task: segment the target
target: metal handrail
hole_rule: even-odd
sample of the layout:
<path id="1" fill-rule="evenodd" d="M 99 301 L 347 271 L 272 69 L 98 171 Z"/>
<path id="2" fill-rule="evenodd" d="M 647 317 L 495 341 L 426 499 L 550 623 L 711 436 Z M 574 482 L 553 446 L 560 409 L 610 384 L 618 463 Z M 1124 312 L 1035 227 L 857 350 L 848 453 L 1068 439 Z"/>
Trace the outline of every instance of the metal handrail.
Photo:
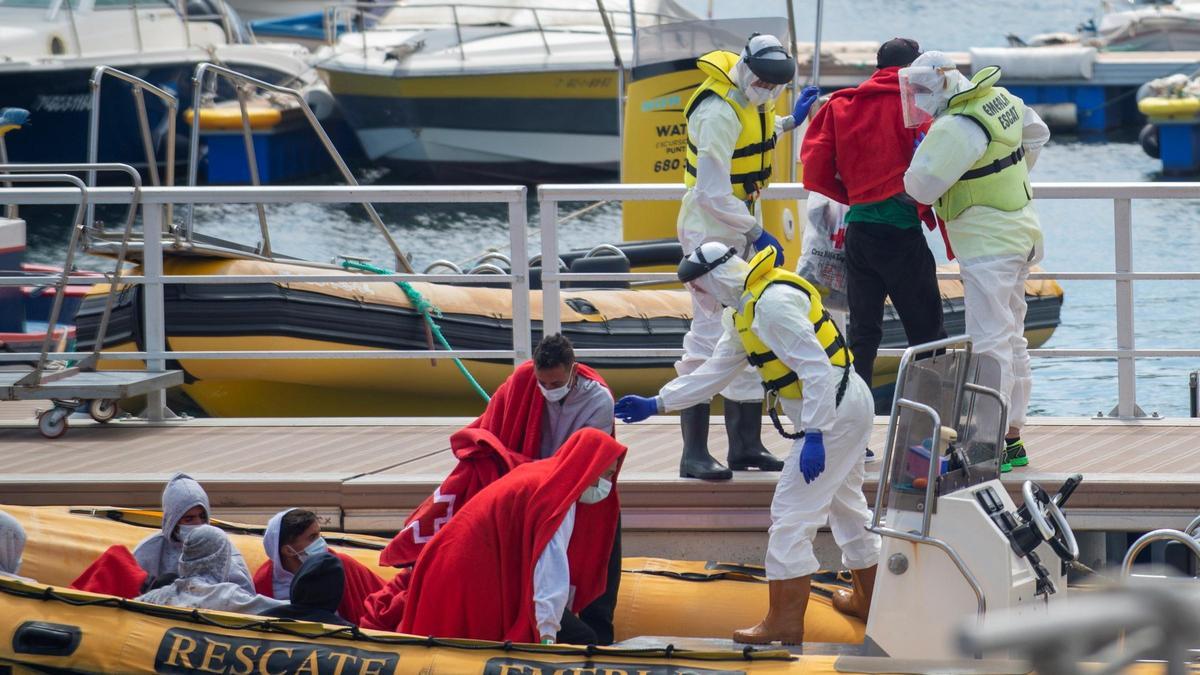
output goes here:
<path id="1" fill-rule="evenodd" d="M 1160 529 L 1149 532 L 1136 540 L 1127 551 L 1122 562 L 1121 575 L 1122 579 L 1130 577 L 1135 559 L 1143 550 L 1151 544 L 1162 541 L 1171 541 L 1182 544 L 1192 553 L 1196 560 L 1200 562 L 1200 542 L 1193 537 L 1181 531 L 1170 529 Z"/>
<path id="2" fill-rule="evenodd" d="M 440 7 L 450 11 L 450 20 L 447 24 L 455 30 L 461 59 L 466 60 L 459 9 L 497 9 L 530 11 L 535 23 L 528 29 L 538 32 L 547 54 L 552 54 L 552 49 L 545 35 L 555 29 L 544 27 L 538 12 L 585 14 L 589 16 L 600 14 L 600 27 L 608 35 L 618 67 L 623 71 L 623 62 L 614 36 L 617 32 L 626 33 L 612 25 L 611 16 L 615 14 L 627 14 L 623 12 L 605 10 L 601 4 L 597 9 L 527 5 L 519 7 L 483 2 L 450 2 Z M 326 43 L 334 46 L 338 38 L 337 28 L 344 22 L 351 26 L 354 19 L 358 19 L 362 32 L 369 30 L 392 30 L 392 26 L 376 24 L 367 29 L 365 22 L 366 16 L 373 13 L 389 13 L 394 11 L 415 9 L 428 10 L 438 8 L 430 5 L 403 5 L 401 0 L 393 2 L 358 2 L 328 5 L 324 8 L 323 15 Z M 660 20 L 675 18 L 665 14 L 641 12 L 637 14 L 652 16 Z M 364 61 L 367 53 L 367 41 L 364 34 L 361 44 Z M 631 23 L 630 34 L 635 23 L 634 14 L 630 11 Z M 395 26 L 398 30 L 403 24 Z"/>
<path id="3" fill-rule="evenodd" d="M 1080 357 L 1117 359 L 1118 402 L 1115 412 L 1118 418 L 1136 417 L 1136 357 L 1200 357 L 1200 349 L 1137 349 L 1133 326 L 1134 306 L 1132 282 L 1148 280 L 1200 280 L 1200 272 L 1134 273 L 1132 250 L 1132 199 L 1200 199 L 1200 183 L 1169 183 L 1067 182 L 1033 184 L 1034 199 L 1105 199 L 1114 202 L 1115 268 L 1114 273 L 1031 273 L 1030 279 L 1110 280 L 1116 282 L 1117 349 L 1029 349 L 1031 357 Z M 539 186 L 540 225 L 543 257 L 558 255 L 558 240 L 555 225 L 559 203 L 594 201 L 600 199 L 627 201 L 679 201 L 687 190 L 682 184 L 650 184 L 602 185 L 571 184 Z M 563 281 L 583 281 L 583 275 L 547 271 L 543 276 L 543 329 L 549 333 L 561 328 L 561 314 L 557 303 Z M 801 184 L 775 184 L 765 189 L 760 199 L 803 199 L 809 194 Z M 584 357 L 600 356 L 598 350 L 577 350 L 577 355 Z M 899 356 L 902 350 L 880 349 L 879 356 Z M 607 280 L 631 280 L 631 275 L 609 274 Z M 959 279 L 960 274 L 938 273 L 939 279 Z M 605 356 L 613 356 L 613 350 L 606 350 Z"/>
<path id="4" fill-rule="evenodd" d="M 135 100 L 141 138 L 151 184 L 155 186 L 160 185 L 157 159 L 150 130 L 143 92 L 148 90 L 166 105 L 168 125 L 166 144 L 166 185 L 174 185 L 175 161 L 176 122 L 178 109 L 178 98 L 171 93 L 140 78 L 109 66 L 100 65 L 93 69 L 89 84 L 91 91 L 91 110 L 89 115 L 88 150 L 87 163 L 95 164 L 99 162 L 100 113 L 101 91 L 104 76 L 110 77 L 129 84 Z M 86 222 L 89 227 L 95 223 L 95 204 L 89 203 Z M 95 170 L 88 170 L 88 188 L 95 188 L 97 175 Z M 138 188 L 140 192 L 140 176 Z"/>
<path id="5" fill-rule="evenodd" d="M 1200 536 L 1200 516 L 1196 516 L 1183 531 L 1186 534 L 1194 538 Z"/>
<path id="6" fill-rule="evenodd" d="M 252 180 L 257 189 L 259 181 L 252 137 L 250 130 L 243 85 L 249 86 L 291 98 L 297 102 L 314 132 L 348 184 L 357 188 L 359 184 L 301 93 L 296 90 L 269 83 L 212 63 L 202 63 L 197 66 L 193 78 L 193 112 L 189 145 L 188 186 L 195 186 L 197 181 L 199 152 L 201 93 L 207 73 L 233 82 L 238 92 L 244 141 Z M 382 235 L 395 257 L 398 268 L 406 272 L 414 272 L 408 257 L 396 241 L 371 203 L 361 202 L 369 218 Z M 263 202 L 257 200 L 256 204 L 263 240 L 263 255 L 270 256 L 270 238 Z M 185 235 L 190 241 L 194 220 L 194 204 L 189 203 L 184 227 Z"/>
<path id="7" fill-rule="evenodd" d="M 949 557 L 974 593 L 977 601 L 977 616 L 980 620 L 986 614 L 987 602 L 981 584 L 954 548 L 941 539 L 898 530 L 884 526 L 872 525 L 865 529 L 879 535 L 902 540 L 919 545 L 927 545 L 940 549 Z"/>
<path id="8" fill-rule="evenodd" d="M 77 176 L 64 173 L 36 173 L 41 170 L 40 165 L 20 165 L 6 164 L 0 166 L 0 174 L 7 183 L 61 182 L 72 185 L 72 191 L 78 191 L 79 197 L 72 219 L 71 233 L 62 273 L 58 282 L 57 293 L 49 315 L 39 358 L 32 372 L 18 381 L 18 385 L 37 385 L 43 381 L 43 373 L 48 362 L 55 331 L 65 295 L 66 279 L 73 266 L 75 254 L 81 235 L 83 216 L 87 209 L 88 199 L 88 188 Z M 13 171 L 30 173 L 12 174 Z"/>
<path id="9" fill-rule="evenodd" d="M 453 186 L 409 187 L 373 186 L 287 187 L 280 186 L 242 187 L 144 188 L 141 194 L 144 205 L 277 202 L 348 203 L 367 201 L 391 203 L 508 203 L 510 221 L 514 227 L 525 220 L 524 188 L 502 186 L 467 188 Z M 680 199 L 686 189 L 682 185 L 652 184 L 642 185 L 545 185 L 538 188 L 541 217 L 542 256 L 558 257 L 557 214 L 559 202 L 591 202 L 599 199 L 641 201 Z M 1200 183 L 1136 184 L 1107 182 L 1034 184 L 1035 196 L 1045 199 L 1104 199 L 1122 201 L 1134 199 L 1200 199 Z M 561 281 L 568 280 L 628 280 L 669 281 L 675 277 L 669 273 L 598 273 L 580 274 L 543 269 L 543 327 L 547 332 L 560 328 Z M 1127 342 L 1114 349 L 1030 349 L 1031 356 L 1111 358 L 1130 363 L 1139 357 L 1200 357 L 1200 349 L 1139 349 Z M 1067 278 L 1114 281 L 1121 285 L 1148 279 L 1195 279 L 1195 273 L 1142 273 L 1119 269 L 1113 273 L 1045 274 L 1045 278 Z M 27 204 L 54 204 L 74 201 L 76 194 L 64 188 L 5 189 L 0 201 Z M 679 348 L 577 350 L 582 357 L 658 356 L 678 356 Z M 89 190 L 89 204 L 129 204 L 133 191 L 129 188 L 108 187 Z M 1118 371 L 1121 395 L 1120 416 L 1131 417 L 1134 403 L 1130 369 Z M 797 199 L 808 195 L 802 184 L 776 184 L 764 191 L 764 199 Z M 514 253 L 512 271 L 527 282 L 528 261 L 524 238 L 509 243 Z M 126 283 L 143 283 L 160 289 L 167 284 L 184 282 L 175 278 L 165 278 L 148 273 L 143 277 L 125 277 Z M 232 283 L 221 279 L 189 276 L 189 283 Z M 1131 306 L 1128 313 L 1118 312 L 1118 324 L 1132 319 Z M 881 356 L 902 356 L 903 350 L 880 350 Z M 501 281 L 497 276 L 476 277 L 473 281 Z M 149 346 L 146 352 L 159 356 L 169 353 Z M 438 275 L 441 281 L 459 281 L 452 275 Z M 309 277 L 291 277 L 289 281 L 299 281 Z M 153 252 L 147 249 L 146 258 L 153 258 Z M 85 278 L 77 283 L 96 283 Z M 0 286 L 11 283 L 0 278 Z M 366 276 L 355 281 L 368 282 Z"/>

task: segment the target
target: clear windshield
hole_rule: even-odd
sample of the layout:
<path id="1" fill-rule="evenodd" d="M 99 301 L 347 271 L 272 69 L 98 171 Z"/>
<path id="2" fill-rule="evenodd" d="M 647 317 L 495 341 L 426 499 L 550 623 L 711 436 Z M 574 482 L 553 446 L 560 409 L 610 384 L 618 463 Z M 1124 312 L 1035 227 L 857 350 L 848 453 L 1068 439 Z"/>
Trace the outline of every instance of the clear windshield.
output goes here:
<path id="1" fill-rule="evenodd" d="M 532 28 L 558 26 L 603 26 L 595 0 L 486 0 L 458 3 L 435 0 L 405 0 L 385 13 L 378 25 L 390 27 L 410 26 L 421 27 L 450 26 L 526 26 Z M 648 21 L 676 21 L 696 17 L 674 0 L 635 0 L 634 5 L 639 17 L 639 24 Z M 626 0 L 604 0 L 604 5 L 615 27 L 628 29 L 631 24 L 629 17 L 630 3 Z"/>
<path id="2" fill-rule="evenodd" d="M 755 32 L 774 35 L 786 46 L 790 42 L 786 17 L 754 17 L 747 18 L 708 20 L 694 20 L 647 26 L 640 21 L 637 36 L 637 66 L 671 62 L 695 58 L 711 51 L 720 49 L 739 53 L 746 44 L 747 37 Z"/>

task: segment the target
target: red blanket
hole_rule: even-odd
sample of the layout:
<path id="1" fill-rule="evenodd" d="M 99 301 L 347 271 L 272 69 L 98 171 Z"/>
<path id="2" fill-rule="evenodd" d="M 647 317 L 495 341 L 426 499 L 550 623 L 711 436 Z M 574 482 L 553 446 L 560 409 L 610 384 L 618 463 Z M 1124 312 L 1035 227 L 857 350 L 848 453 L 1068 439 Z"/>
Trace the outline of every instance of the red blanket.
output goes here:
<path id="1" fill-rule="evenodd" d="M 915 143 L 924 129 L 905 128 L 899 90 L 898 67 L 878 69 L 871 77 L 857 87 L 834 92 L 812 121 L 805 135 L 801 152 L 805 186 L 840 203 L 851 205 L 885 200 L 904 191 L 903 177 L 913 156 Z"/>
<path id="2" fill-rule="evenodd" d="M 360 625 L 363 617 L 365 600 L 372 594 L 384 588 L 384 581 L 367 567 L 347 554 L 330 549 L 330 551 L 341 560 L 345 574 L 345 586 L 341 602 L 337 610 L 339 616 L 356 625 Z M 274 597 L 273 578 L 273 563 L 267 559 L 255 572 L 253 580 L 256 592 L 267 597 Z"/>
<path id="3" fill-rule="evenodd" d="M 393 631 L 400 625 L 402 620 L 411 572 L 411 567 L 402 570 L 382 588 L 366 598 L 363 609 L 364 613 L 359 627 L 378 630 Z"/>
<path id="4" fill-rule="evenodd" d="M 140 567 L 127 547 L 120 545 L 113 545 L 100 556 L 77 578 L 70 584 L 70 588 L 91 592 L 113 595 L 125 598 L 133 598 L 141 594 L 143 585 L 149 574 Z"/>
<path id="5" fill-rule="evenodd" d="M 415 562 L 424 544 L 460 509 L 479 491 L 520 464 L 539 458 L 541 438 L 541 420 L 544 398 L 538 389 L 532 360 L 517 367 L 514 372 L 500 387 L 481 416 L 451 437 L 451 449 L 459 461 L 455 468 L 438 489 L 411 513 L 403 527 L 380 555 L 380 566 L 408 566 Z M 597 381 L 607 387 L 598 373 L 587 366 L 576 363 L 577 376 Z"/>
<path id="6" fill-rule="evenodd" d="M 616 530 L 620 502 L 615 486 L 609 497 L 593 505 L 577 503 L 580 496 L 613 462 L 622 459 L 626 449 L 609 435 L 589 427 L 576 432 L 551 458 L 521 465 L 477 494 L 424 548 L 414 566 L 399 631 L 431 636 L 535 642 L 538 638 L 533 600 L 533 572 L 537 559 L 561 523 L 570 506 L 576 503 L 575 526 L 568 550 L 571 583 L 576 588 L 571 610 L 577 612 L 601 595 L 607 582 L 607 565 Z"/>

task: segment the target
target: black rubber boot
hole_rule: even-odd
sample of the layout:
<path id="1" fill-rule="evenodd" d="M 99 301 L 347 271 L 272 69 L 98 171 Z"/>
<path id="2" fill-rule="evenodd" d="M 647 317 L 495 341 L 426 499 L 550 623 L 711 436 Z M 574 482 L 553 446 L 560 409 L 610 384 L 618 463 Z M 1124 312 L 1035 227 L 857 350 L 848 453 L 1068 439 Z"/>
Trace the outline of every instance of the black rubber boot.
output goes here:
<path id="1" fill-rule="evenodd" d="M 710 411 L 710 404 L 706 403 L 683 409 L 680 414 L 682 436 L 684 440 L 680 465 L 680 477 L 716 480 L 727 480 L 732 478 L 732 471 L 721 464 L 709 454 L 707 446 Z"/>
<path id="2" fill-rule="evenodd" d="M 741 471 L 756 468 L 762 471 L 781 471 L 784 463 L 769 452 L 761 441 L 762 415 L 762 401 L 739 402 L 725 399 L 725 425 L 729 442 L 728 465 L 731 470 Z"/>

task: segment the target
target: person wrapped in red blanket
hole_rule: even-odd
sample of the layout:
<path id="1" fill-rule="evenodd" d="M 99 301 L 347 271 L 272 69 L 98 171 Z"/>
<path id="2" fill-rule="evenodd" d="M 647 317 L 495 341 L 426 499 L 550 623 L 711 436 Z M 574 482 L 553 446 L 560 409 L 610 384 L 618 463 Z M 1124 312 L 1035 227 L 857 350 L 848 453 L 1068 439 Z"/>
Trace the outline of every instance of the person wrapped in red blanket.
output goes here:
<path id="1" fill-rule="evenodd" d="M 255 592 L 279 600 L 290 600 L 290 591 L 293 578 L 307 559 L 327 551 L 339 558 L 345 577 L 344 591 L 336 613 L 343 619 L 358 626 L 362 620 L 366 598 L 384 587 L 384 581 L 367 567 L 349 555 L 328 549 L 321 532 L 317 516 L 311 511 L 293 508 L 275 514 L 268 523 L 263 539 L 264 549 L 269 559 L 258 568 L 253 577 Z"/>
<path id="2" fill-rule="evenodd" d="M 612 397 L 606 383 L 596 371 L 576 361 L 570 340 L 558 334 L 542 339 L 534 350 L 534 358 L 518 367 L 493 396 L 484 414 L 451 437 L 451 449 L 460 462 L 438 489 L 410 515 L 403 528 L 380 555 L 380 564 L 404 568 L 413 566 L 425 543 L 480 490 L 523 463 L 551 456 L 571 434 L 584 427 L 613 433 Z M 581 613 L 585 621 L 596 633 L 599 644 L 610 644 L 613 638 L 612 620 L 620 579 L 620 540 L 617 536 L 610 553 L 607 588 L 599 599 Z M 380 592 L 368 597 L 363 626 L 385 630 L 396 627 L 402 617 L 408 574 L 403 570 Z"/>
<path id="3" fill-rule="evenodd" d="M 576 432 L 550 459 L 522 464 L 478 493 L 423 549 L 411 574 L 402 621 L 391 629 L 419 635 L 527 642 L 564 641 L 593 644 L 595 636 L 574 616 L 606 590 L 608 557 L 617 528 L 619 500 L 614 485 L 626 449 L 610 435 L 587 427 Z"/>
<path id="4" fill-rule="evenodd" d="M 882 337 L 885 299 L 889 298 L 901 321 L 909 344 L 921 344 L 945 337 L 942 300 L 936 275 L 936 263 L 921 229 L 922 220 L 932 229 L 935 223 L 931 209 L 917 203 L 905 192 L 904 175 L 927 128 L 906 128 L 897 72 L 921 54 L 917 41 L 896 37 L 878 48 L 876 72 L 859 86 L 834 92 L 812 120 L 802 145 L 803 180 L 806 188 L 850 207 L 845 215 L 846 292 L 850 317 L 847 338 L 854 360 L 854 369 L 867 384 L 872 386 L 873 368 Z M 953 257 L 947 240 L 947 256 Z"/>

